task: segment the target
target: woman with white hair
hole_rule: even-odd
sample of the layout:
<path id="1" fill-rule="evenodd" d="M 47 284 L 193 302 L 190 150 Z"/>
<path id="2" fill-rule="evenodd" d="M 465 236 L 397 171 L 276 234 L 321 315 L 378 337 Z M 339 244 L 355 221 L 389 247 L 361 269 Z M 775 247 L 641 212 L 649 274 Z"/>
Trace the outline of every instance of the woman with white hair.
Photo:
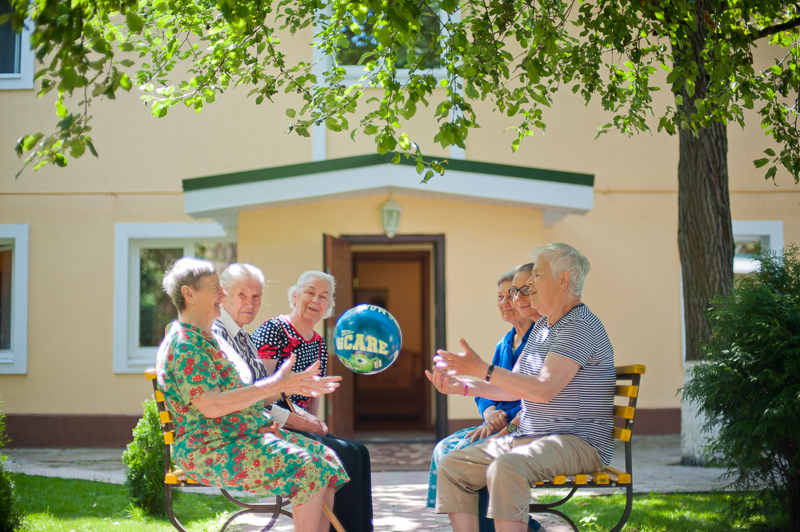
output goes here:
<path id="1" fill-rule="evenodd" d="M 220 315 L 220 305 L 225 294 L 211 262 L 190 258 L 182 258 L 176 262 L 164 276 L 162 285 L 178 310 L 178 319 L 171 325 L 157 353 L 157 380 L 174 421 L 176 437 L 172 446 L 174 459 L 188 477 L 202 484 L 228 489 L 241 489 L 261 495 L 279 495 L 292 500 L 295 529 L 300 532 L 326 532 L 330 526 L 323 512 L 323 501 L 332 506 L 334 491 L 349 480 L 337 456 L 329 449 L 305 437 L 278 429 L 271 418 L 263 413 L 264 401 L 281 393 L 299 393 L 314 397 L 335 390 L 337 377 L 317 377 L 318 364 L 311 365 L 303 374 L 282 369 L 265 378 L 242 380 L 239 374 L 240 368 L 224 355 L 211 330 L 213 321 Z"/>
<path id="2" fill-rule="evenodd" d="M 440 463 L 437 488 L 436 513 L 448 513 L 454 532 L 478 532 L 478 491 L 486 485 L 490 495 L 488 516 L 493 519 L 498 532 L 526 532 L 531 484 L 558 474 L 573 475 L 601 470 L 610 463 L 613 453 L 613 406 L 615 374 L 613 349 L 602 323 L 580 299 L 589 263 L 579 251 L 565 244 L 548 244 L 533 251 L 530 256 L 534 263 L 533 274 L 528 282 L 532 305 L 543 317 L 536 322 L 514 371 L 498 368 L 482 360 L 462 338 L 462 353 L 438 351 L 433 372 L 425 372 L 439 392 L 464 394 L 499 400 L 522 400 L 520 425 L 516 432 L 447 454 Z"/>
<path id="3" fill-rule="evenodd" d="M 301 275 L 295 285 L 289 289 L 288 296 L 291 312 L 268 320 L 256 329 L 252 335 L 259 357 L 269 373 L 278 370 L 294 356 L 293 372 L 302 372 L 314 364 L 319 364 L 319 375 L 327 376 L 328 353 L 325 341 L 314 329 L 321 320 L 332 316 L 334 311 L 335 279 L 329 274 L 319 271 L 307 271 Z M 330 448 L 337 454 L 351 480 L 346 486 L 336 492 L 334 513 L 347 532 L 372 532 L 371 464 L 368 449 L 362 443 L 342 439 L 328 433 L 327 425 L 318 418 L 319 398 L 294 393 L 288 399 L 298 414 L 318 424 L 319 429 L 312 432 L 295 431 L 312 438 Z M 284 400 L 274 404 L 278 407 L 290 409 Z"/>

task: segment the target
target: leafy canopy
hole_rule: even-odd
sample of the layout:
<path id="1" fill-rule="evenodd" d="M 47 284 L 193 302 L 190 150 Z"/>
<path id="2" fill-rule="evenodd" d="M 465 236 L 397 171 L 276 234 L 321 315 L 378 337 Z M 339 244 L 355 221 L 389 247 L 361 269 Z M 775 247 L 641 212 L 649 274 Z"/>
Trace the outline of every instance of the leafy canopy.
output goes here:
<path id="1" fill-rule="evenodd" d="M 294 133 L 308 137 L 311 125 L 324 125 L 332 131 L 350 130 L 372 136 L 379 153 L 394 151 L 416 154 L 420 173 L 427 164 L 426 180 L 443 167 L 424 163 L 415 144 L 401 130 L 401 119 L 411 119 L 437 88 L 445 87 L 447 96 L 434 110 L 439 125 L 434 140 L 444 146 L 463 146 L 470 129 L 479 127 L 475 103 L 489 99 L 491 108 L 517 120 L 511 149 L 517 150 L 524 138 L 546 128 L 542 110 L 552 104 L 555 91 L 566 89 L 598 102 L 614 117 L 599 129 L 599 135 L 613 129 L 629 135 L 649 130 L 648 117 L 658 116 L 658 129 L 674 135 L 680 127 L 695 130 L 713 121 L 744 124 L 745 109 L 756 109 L 766 134 L 778 142 L 779 153 L 768 147 L 754 165 L 765 168 L 765 178 L 773 178 L 781 165 L 797 180 L 800 173 L 800 143 L 797 124 L 798 115 L 800 3 L 774 0 L 588 0 L 584 1 L 538 0 L 208 0 L 11 0 L 14 9 L 9 20 L 17 30 L 28 16 L 33 26 L 32 44 L 42 65 L 35 76 L 40 82 L 40 95 L 56 90 L 58 123 L 53 134 L 31 133 L 20 138 L 16 152 L 36 169 L 49 162 L 64 167 L 68 158 L 96 152 L 90 136 L 90 101 L 98 96 L 113 99 L 118 91 L 140 86 L 153 115 L 161 118 L 176 104 L 200 111 L 227 90 L 242 85 L 258 105 L 282 92 L 302 95 L 304 107 L 286 110 Z M 287 55 L 289 46 L 298 46 L 299 31 L 312 26 L 321 55 L 332 58 L 332 67 L 317 77 L 311 62 Z M 363 47 L 364 75 L 360 83 L 348 85 L 338 57 L 351 57 L 350 45 Z M 755 70 L 752 53 L 758 41 L 774 45 L 775 62 L 763 70 Z M 654 110 L 652 93 L 664 88 L 675 93 L 676 105 Z M 360 102 L 374 104 L 357 123 L 350 123 Z M 681 91 L 695 102 L 690 111 L 681 110 Z M 708 86 L 695 86 L 700 71 L 711 73 Z M 283 29 L 295 36 L 282 43 L 277 33 Z M 657 74 L 659 67 L 668 72 L 665 83 Z M 443 74 L 434 76 L 437 65 L 444 65 Z M 383 90 L 368 93 L 367 86 Z"/>

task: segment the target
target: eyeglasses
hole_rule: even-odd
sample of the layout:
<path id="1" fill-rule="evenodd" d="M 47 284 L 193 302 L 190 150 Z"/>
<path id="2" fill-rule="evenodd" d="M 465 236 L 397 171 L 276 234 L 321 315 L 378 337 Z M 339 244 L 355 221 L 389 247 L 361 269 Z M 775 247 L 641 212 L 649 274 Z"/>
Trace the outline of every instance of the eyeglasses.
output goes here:
<path id="1" fill-rule="evenodd" d="M 513 288 L 509 289 L 508 293 L 511 298 L 515 298 L 519 294 L 526 297 L 531 294 L 531 288 L 526 285 L 520 288 Z"/>

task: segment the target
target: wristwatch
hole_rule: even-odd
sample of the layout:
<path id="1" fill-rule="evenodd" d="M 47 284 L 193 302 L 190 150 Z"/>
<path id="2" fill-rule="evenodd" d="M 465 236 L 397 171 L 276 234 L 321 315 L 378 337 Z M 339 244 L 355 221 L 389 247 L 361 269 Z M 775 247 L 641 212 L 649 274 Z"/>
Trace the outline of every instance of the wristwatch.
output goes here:
<path id="1" fill-rule="evenodd" d="M 506 428 L 509 433 L 512 433 L 516 431 L 518 427 L 513 423 L 509 423 Z"/>

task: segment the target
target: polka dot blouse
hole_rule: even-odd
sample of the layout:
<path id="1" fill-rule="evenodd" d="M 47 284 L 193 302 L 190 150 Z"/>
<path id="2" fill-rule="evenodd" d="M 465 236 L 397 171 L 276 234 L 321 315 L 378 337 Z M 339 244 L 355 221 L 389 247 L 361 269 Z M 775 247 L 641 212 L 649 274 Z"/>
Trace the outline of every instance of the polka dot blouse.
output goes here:
<path id="1" fill-rule="evenodd" d="M 277 359 L 276 369 L 280 367 L 290 356 L 293 351 L 297 355 L 292 371 L 301 372 L 318 360 L 320 361 L 320 376 L 327 376 L 327 369 L 328 351 L 323 339 L 316 331 L 311 341 L 305 341 L 289 321 L 286 315 L 282 315 L 265 322 L 252 333 L 251 338 L 258 350 L 259 359 Z M 291 401 L 298 406 L 308 411 L 309 397 L 295 394 L 291 396 Z M 285 408 L 286 404 L 282 401 L 277 403 Z"/>

